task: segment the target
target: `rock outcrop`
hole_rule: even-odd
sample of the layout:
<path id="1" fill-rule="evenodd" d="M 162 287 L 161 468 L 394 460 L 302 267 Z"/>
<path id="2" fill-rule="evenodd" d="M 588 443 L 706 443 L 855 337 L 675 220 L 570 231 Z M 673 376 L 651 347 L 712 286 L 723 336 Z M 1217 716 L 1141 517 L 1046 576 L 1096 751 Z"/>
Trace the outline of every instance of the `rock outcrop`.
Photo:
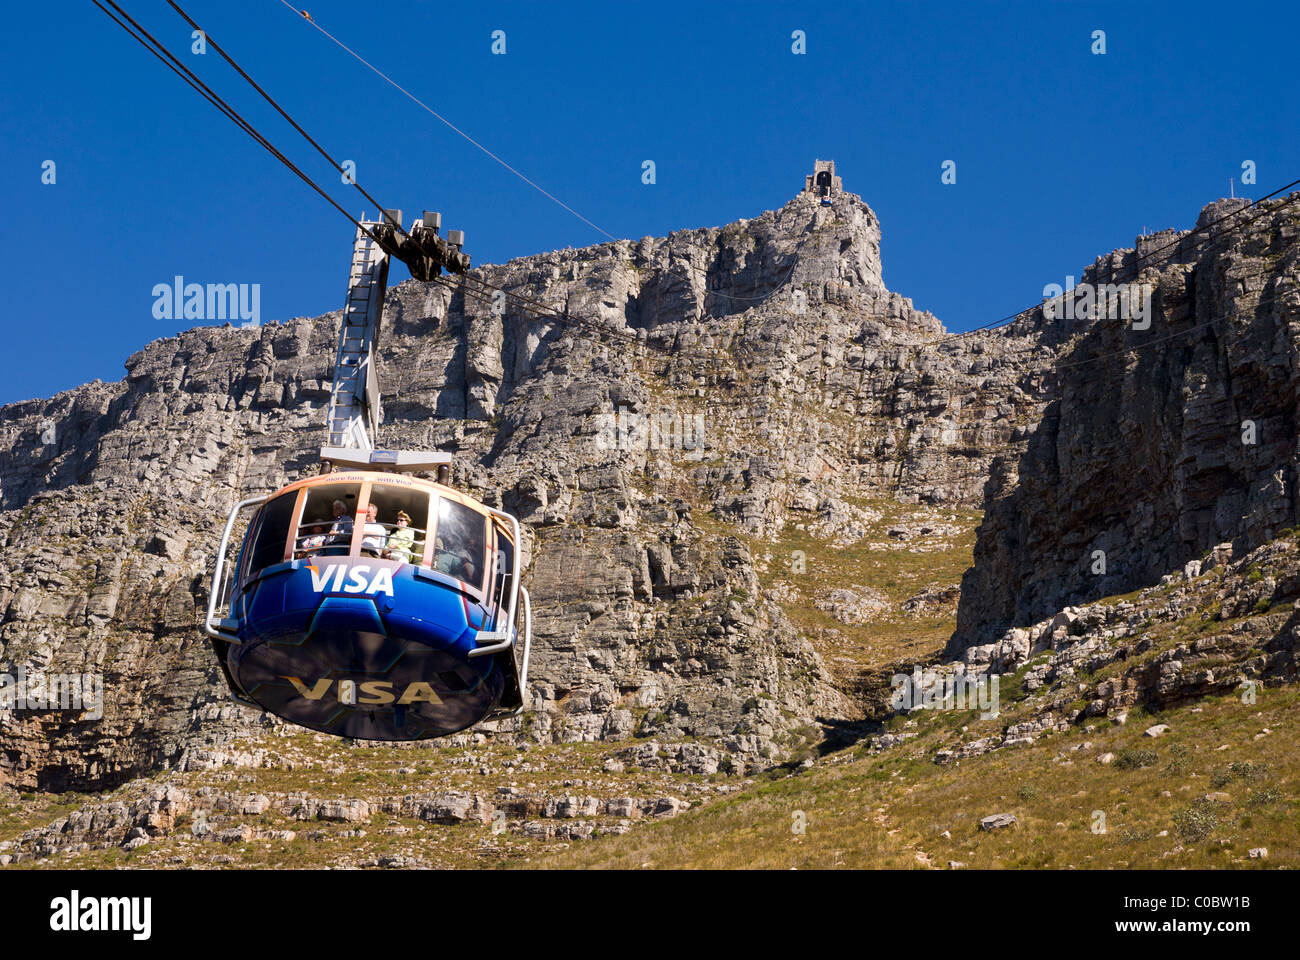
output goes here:
<path id="1" fill-rule="evenodd" d="M 512 735 L 539 740 L 714 737 L 746 765 L 780 757 L 797 730 L 844 715 L 844 697 L 809 644 L 757 584 L 750 548 L 794 521 L 827 538 L 851 536 L 854 497 L 975 505 L 992 459 L 1036 418 L 1043 366 L 1050 358 L 1031 325 L 956 339 L 882 283 L 877 218 L 861 199 L 844 193 L 828 208 L 803 194 L 779 210 L 732 225 L 533 256 L 475 270 L 473 276 L 545 305 L 544 316 L 435 284 L 407 282 L 390 289 L 380 347 L 386 446 L 454 451 L 453 483 L 522 517 L 535 611 L 532 713 Z M 333 314 L 247 329 L 199 328 L 151 344 L 127 360 L 127 377 L 4 408 L 0 420 L 0 666 L 33 673 L 95 673 L 104 678 L 103 719 L 64 710 L 0 712 L 0 780 L 23 788 L 96 789 L 222 751 L 225 743 L 271 722 L 229 702 L 197 624 L 220 523 L 233 501 L 277 487 L 315 470 L 339 317 Z M 669 444 L 646 438 L 649 421 L 666 424 Z"/>
<path id="2" fill-rule="evenodd" d="M 1152 291 L 1149 326 L 1115 317 L 1059 323 L 1060 353 L 1049 382 L 1041 421 L 993 461 L 973 567 L 963 580 L 957 630 L 949 647 L 950 656 L 1051 615 L 1062 608 L 1151 585 L 1192 561 L 1206 565 L 1252 550 L 1297 523 L 1296 449 L 1300 393 L 1300 245 L 1300 211 L 1285 199 L 1245 212 L 1242 200 L 1207 205 L 1197 223 L 1210 229 L 1196 236 L 1166 232 L 1100 259 L 1084 273 L 1083 283 L 1100 284 L 1115 278 L 1147 284 Z"/>

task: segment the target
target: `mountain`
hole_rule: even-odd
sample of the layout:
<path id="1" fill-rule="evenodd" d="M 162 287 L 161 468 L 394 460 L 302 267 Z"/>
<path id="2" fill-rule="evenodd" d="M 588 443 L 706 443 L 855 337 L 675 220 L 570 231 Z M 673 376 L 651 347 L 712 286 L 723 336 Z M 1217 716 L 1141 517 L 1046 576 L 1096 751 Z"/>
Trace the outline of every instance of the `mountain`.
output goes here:
<path id="1" fill-rule="evenodd" d="M 1296 219 L 1288 202 L 1248 211 L 1232 200 L 1206 206 L 1197 233 L 1164 231 L 1097 260 L 1080 284 L 1148 284 L 1149 319 L 1062 315 L 1050 302 L 1003 327 L 956 336 L 883 283 L 880 222 L 862 198 L 838 191 L 828 207 L 806 189 L 779 209 L 737 223 L 481 265 L 471 275 L 540 305 L 530 312 L 436 284 L 407 281 L 389 290 L 379 348 L 385 446 L 454 452 L 453 485 L 520 516 L 535 616 L 530 713 L 432 744 L 395 747 L 335 743 L 232 703 L 199 626 L 219 530 L 232 503 L 316 472 L 340 313 L 247 329 L 204 327 L 152 343 L 126 360 L 126 378 L 0 408 L 0 666 L 11 672 L 103 675 L 103 719 L 64 710 L 0 711 L 0 790 L 38 791 L 0 840 L 0 862 L 159 840 L 196 817 L 229 820 L 227 842 L 294 846 L 292 822 L 483 823 L 503 809 L 519 837 L 576 839 L 679 812 L 851 744 L 877 752 L 907 748 L 887 706 L 890 675 L 923 664 L 943 672 L 1014 673 L 1018 705 L 984 732 L 920 738 L 938 766 L 1130 709 L 1230 691 L 1246 675 L 1293 681 L 1294 656 L 1279 605 L 1296 591 L 1285 544 L 1294 525 Z M 1210 609 L 1251 620 L 1232 643 L 1180 655 L 1217 657 L 1210 672 L 1165 670 L 1179 655 L 1129 637 Z M 119 797 L 67 814 L 65 790 Z M 337 776 L 371 777 L 364 796 L 337 797 Z M 1081 691 L 1081 663 L 1120 672 Z M 381 863 L 377 854 L 328 854 L 323 862 Z M 388 866 L 435 863 L 410 850 Z M 283 818 L 275 829 L 249 825 L 249 817 Z"/>

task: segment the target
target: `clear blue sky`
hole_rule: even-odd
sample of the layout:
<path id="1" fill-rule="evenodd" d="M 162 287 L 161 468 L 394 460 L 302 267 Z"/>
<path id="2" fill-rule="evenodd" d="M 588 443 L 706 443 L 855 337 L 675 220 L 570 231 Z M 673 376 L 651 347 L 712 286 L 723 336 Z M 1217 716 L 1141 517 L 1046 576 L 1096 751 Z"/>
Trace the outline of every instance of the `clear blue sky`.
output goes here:
<path id="1" fill-rule="evenodd" d="M 725 223 L 778 207 L 798 191 L 815 157 L 835 159 L 847 189 L 862 195 L 883 221 L 885 282 L 960 331 L 1037 302 L 1043 289 L 1147 228 L 1189 227 L 1203 204 L 1225 194 L 1245 159 L 1257 163 L 1256 197 L 1300 176 L 1300 136 L 1295 119 L 1297 8 L 1293 3 L 763 3 L 511 4 L 297 0 L 320 22 L 486 145 L 613 235 L 632 238 Z M 0 190 L 7 292 L 0 403 L 52 394 L 93 378 L 119 379 L 124 359 L 150 341 L 194 324 L 154 319 L 152 288 L 180 273 L 190 282 L 260 283 L 262 322 L 341 308 L 352 227 L 85 0 L 10 5 L 0 43 Z M 355 161 L 362 185 L 409 217 L 427 205 L 467 232 L 467 249 L 478 264 L 604 239 L 368 73 L 276 0 L 185 0 L 183 5 L 334 154 Z M 160 0 L 118 0 L 358 215 L 368 207 L 213 54 L 190 55 L 190 29 Z M 941 163 L 957 161 L 957 185 L 940 184 Z M 790 52 L 794 29 L 806 31 L 807 55 Z M 491 54 L 491 33 L 506 31 L 506 55 Z M 1089 52 L 1097 28 L 1106 32 L 1106 55 Z M 45 160 L 57 163 L 55 185 L 40 183 Z M 657 164 L 657 184 L 640 182 L 646 159 Z"/>

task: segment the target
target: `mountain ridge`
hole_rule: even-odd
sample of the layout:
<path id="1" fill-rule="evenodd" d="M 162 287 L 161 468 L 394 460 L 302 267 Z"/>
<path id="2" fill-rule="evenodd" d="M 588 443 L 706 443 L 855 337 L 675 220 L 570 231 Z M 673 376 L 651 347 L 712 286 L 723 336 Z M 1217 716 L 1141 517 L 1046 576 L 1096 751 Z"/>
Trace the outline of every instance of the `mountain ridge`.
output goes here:
<path id="1" fill-rule="evenodd" d="M 499 725 L 493 736 L 539 742 L 715 740 L 741 770 L 768 766 L 838 727 L 872 717 L 855 671 L 886 665 L 857 640 L 841 652 L 843 624 L 810 628 L 769 589 L 777 572 L 797 586 L 790 558 L 775 555 L 800 536 L 814 545 L 814 564 L 834 564 L 843 544 L 859 542 L 880 555 L 955 549 L 963 534 L 944 511 L 992 505 L 975 552 L 981 570 L 963 590 L 950 657 L 1005 630 L 1007 618 L 988 596 L 1002 586 L 995 557 L 1012 455 L 1031 446 L 1051 395 L 1055 352 L 1079 331 L 1034 314 L 1002 329 L 957 336 L 882 283 L 879 221 L 860 197 L 842 193 L 828 209 L 803 193 L 781 208 L 734 224 L 521 258 L 475 271 L 486 281 L 609 328 L 616 342 L 573 336 L 565 325 L 484 304 L 439 286 L 408 281 L 390 289 L 380 350 L 386 445 L 455 451 L 454 484 L 521 517 L 537 614 L 533 712 L 526 721 Z M 315 469 L 338 314 L 251 328 L 199 328 L 153 342 L 126 360 L 127 377 L 0 409 L 0 528 L 10 561 L 0 568 L 3 657 L 41 669 L 98 670 L 119 680 L 95 729 L 60 716 L 11 717 L 1 732 L 0 780 L 24 787 L 98 789 L 223 750 L 237 736 L 258 735 L 269 722 L 227 701 L 197 627 L 216 530 L 234 499 L 276 488 Z M 698 450 L 599 449 L 600 419 L 618 412 L 704 414 L 707 428 Z M 871 607 L 871 588 L 848 582 L 807 601 L 839 611 Z M 888 501 L 918 512 L 894 530 Z"/>

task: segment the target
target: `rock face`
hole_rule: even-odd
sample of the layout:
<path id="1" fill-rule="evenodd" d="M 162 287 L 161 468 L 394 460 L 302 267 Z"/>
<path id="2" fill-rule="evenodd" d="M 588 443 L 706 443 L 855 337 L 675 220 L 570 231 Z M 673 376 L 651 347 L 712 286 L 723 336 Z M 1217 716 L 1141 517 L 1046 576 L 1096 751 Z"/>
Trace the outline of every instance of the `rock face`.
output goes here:
<path id="1" fill-rule="evenodd" d="M 1297 521 L 1296 458 L 1300 348 L 1300 249 L 1295 242 L 1300 225 L 1296 204 L 1277 201 L 1244 214 L 1242 201 L 1220 201 L 1203 209 L 1198 227 L 1233 215 L 1195 238 L 1166 231 L 1099 260 L 1083 275 L 1086 283 L 1133 278 L 1135 260 L 1143 257 L 1137 279 L 1153 288 L 1149 329 L 1115 318 L 1060 323 L 1060 353 L 1048 386 L 1042 420 L 993 462 L 973 566 L 963 579 L 957 630 L 949 647 L 950 656 L 1051 615 L 1063 607 L 1148 586 L 1172 571 L 1208 569 L 1267 541 Z"/>
<path id="2" fill-rule="evenodd" d="M 519 742 L 628 741 L 700 771 L 748 769 L 778 760 L 854 711 L 816 650 L 759 582 L 757 556 L 789 526 L 838 549 L 862 541 L 876 501 L 986 508 L 973 569 L 963 578 L 954 656 L 970 647 L 1010 665 L 1077 628 L 1067 605 L 1144 585 L 1205 555 L 1204 569 L 1226 565 L 1294 521 L 1295 366 L 1295 222 L 1279 212 L 1257 221 L 1212 253 L 1182 243 L 1143 274 L 1157 287 L 1149 331 L 1099 321 L 1046 321 L 1040 313 L 1005 328 L 957 337 L 882 283 L 879 222 L 858 196 L 837 193 L 830 208 L 803 193 L 777 211 L 726 226 L 545 254 L 476 269 L 466 287 L 406 282 L 390 290 L 380 344 L 385 446 L 455 452 L 453 484 L 520 517 L 535 617 L 530 713 L 486 733 Z M 0 787 L 100 790 L 158 770 L 259 764 L 259 750 L 231 741 L 279 730 L 279 723 L 231 703 L 198 626 L 219 529 L 231 504 L 314 472 L 323 429 L 339 314 L 248 329 L 202 328 L 153 343 L 127 360 L 127 377 L 0 409 L 0 672 L 103 677 L 102 710 L 0 708 Z M 830 584 L 821 613 L 853 624 L 874 616 L 871 583 Z M 530 313 L 477 294 L 478 279 L 543 305 Z M 1122 266 L 1170 233 L 1100 261 L 1093 271 Z M 1086 574 L 1094 549 L 1106 552 L 1104 573 Z M 950 600 L 917 593 L 915 611 Z M 1256 443 L 1242 445 L 1243 420 L 1254 421 Z"/>
<path id="3" fill-rule="evenodd" d="M 523 258 L 472 275 L 565 314 L 563 321 L 434 284 L 406 282 L 390 290 L 380 345 L 386 446 L 454 451 L 453 483 L 521 516 L 535 615 L 532 712 L 511 735 L 545 741 L 712 737 L 746 764 L 779 757 L 796 730 L 844 715 L 844 700 L 816 653 L 758 586 L 750 549 L 795 520 L 820 537 L 853 537 L 854 496 L 975 505 L 992 459 L 1036 419 L 1043 368 L 1050 356 L 1033 325 L 957 339 L 882 283 L 877 217 L 858 197 L 844 193 L 828 208 L 803 194 L 778 211 L 736 224 Z M 61 790 L 104 788 L 161 767 L 214 764 L 232 739 L 276 724 L 229 702 L 198 624 L 219 527 L 231 504 L 315 471 L 339 318 L 333 314 L 249 329 L 202 328 L 153 343 L 128 359 L 124 381 L 95 384 L 0 410 L 0 667 L 36 676 L 87 672 L 104 677 L 103 719 L 67 709 L 0 711 L 0 783 Z"/>

